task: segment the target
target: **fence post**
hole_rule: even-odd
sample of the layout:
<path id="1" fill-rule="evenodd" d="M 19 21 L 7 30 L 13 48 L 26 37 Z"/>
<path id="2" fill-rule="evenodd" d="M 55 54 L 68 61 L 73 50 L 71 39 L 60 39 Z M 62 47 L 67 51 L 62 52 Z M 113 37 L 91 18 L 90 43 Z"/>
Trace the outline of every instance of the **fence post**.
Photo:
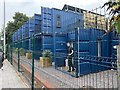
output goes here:
<path id="1" fill-rule="evenodd" d="M 120 45 L 118 45 L 117 48 L 117 65 L 118 77 L 118 90 L 120 90 Z"/>
<path id="2" fill-rule="evenodd" d="M 75 45 L 77 45 L 77 49 L 75 53 L 76 53 L 75 56 L 76 68 L 76 73 L 75 77 L 78 78 L 79 76 L 79 28 L 80 27 L 76 28 L 75 33 L 75 40 L 77 44 Z"/>
<path id="3" fill-rule="evenodd" d="M 20 57 L 19 46 L 19 41 L 18 43 L 18 72 L 20 72 Z"/>
<path id="4" fill-rule="evenodd" d="M 12 43 L 11 45 L 11 66 L 13 64 L 12 61 L 12 51 L 13 47 L 12 49 Z"/>
<path id="5" fill-rule="evenodd" d="M 33 90 L 34 90 L 34 34 L 32 37 L 32 87 L 31 85 L 32 89 Z"/>

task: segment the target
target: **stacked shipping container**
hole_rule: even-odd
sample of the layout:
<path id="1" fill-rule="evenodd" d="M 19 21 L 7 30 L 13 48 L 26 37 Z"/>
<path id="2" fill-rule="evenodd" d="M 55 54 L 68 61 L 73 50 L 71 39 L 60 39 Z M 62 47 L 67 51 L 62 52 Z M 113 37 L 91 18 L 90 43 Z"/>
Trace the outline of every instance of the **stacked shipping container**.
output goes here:
<path id="1" fill-rule="evenodd" d="M 37 14 L 35 14 L 33 18 L 29 19 L 29 21 L 24 24 L 18 31 L 13 34 L 13 42 L 17 42 L 19 40 L 27 38 L 32 36 L 33 34 L 35 37 L 35 52 L 39 52 L 40 53 L 35 53 L 35 59 L 37 59 L 42 55 L 40 54 L 43 50 L 47 50 L 45 49 L 52 51 L 52 52 L 54 56 L 53 60 L 55 63 L 55 65 L 56 67 L 65 66 L 65 61 L 68 52 L 66 44 L 68 41 L 72 43 L 73 43 L 74 51 L 78 53 L 79 51 L 80 56 L 85 55 L 99 56 L 98 55 L 98 41 L 99 39 L 102 40 L 101 55 L 101 56 L 106 57 L 111 57 L 111 56 L 114 50 L 115 53 L 117 51 L 109 48 L 113 47 L 113 45 L 118 44 L 117 38 L 111 38 L 111 35 L 115 36 L 114 33 L 106 35 L 103 37 L 102 37 L 105 33 L 105 31 L 98 29 L 90 28 L 92 29 L 84 29 L 84 15 L 80 13 L 70 12 L 57 9 L 53 8 L 52 9 L 43 7 L 41 9 L 41 15 Z M 22 48 L 26 49 L 27 50 L 32 50 L 32 43 L 31 39 L 27 40 L 23 40 L 22 43 Z M 82 63 L 78 66 L 80 66 L 80 68 L 85 66 L 89 64 L 89 63 L 84 64 Z M 75 35 L 75 33 L 78 28 L 79 28 L 79 34 Z M 112 42 L 112 40 L 116 40 L 116 42 Z M 79 44 L 79 50 L 78 47 L 78 42 Z M 81 71 L 78 72 L 82 73 Z M 79 36 L 79 41 L 78 39 Z"/>

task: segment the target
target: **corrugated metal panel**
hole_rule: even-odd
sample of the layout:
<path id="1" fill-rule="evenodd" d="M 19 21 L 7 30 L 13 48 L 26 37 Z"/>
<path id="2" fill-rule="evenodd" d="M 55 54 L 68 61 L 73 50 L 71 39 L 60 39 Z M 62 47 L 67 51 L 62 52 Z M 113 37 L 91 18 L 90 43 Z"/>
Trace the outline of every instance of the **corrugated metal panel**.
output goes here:
<path id="1" fill-rule="evenodd" d="M 76 41 L 75 41 L 75 45 L 74 46 L 75 47 L 75 51 L 79 52 L 80 55 L 90 55 L 90 49 L 91 47 L 90 47 L 90 30 L 88 29 L 87 30 L 81 29 L 79 30 L 79 35 L 78 35 L 78 31 L 76 31 L 75 39 Z M 78 50 L 78 44 L 79 44 L 79 50 Z M 78 39 L 79 39 L 79 42 Z M 78 37 L 78 36 L 80 36 Z"/>
<path id="2" fill-rule="evenodd" d="M 25 29 L 23 24 L 22 29 L 22 39 L 25 39 Z"/>
<path id="3" fill-rule="evenodd" d="M 53 14 L 52 18 L 53 16 L 53 26 L 52 24 L 54 32 L 57 33 L 64 33 L 62 32 L 67 33 L 68 28 L 67 28 L 69 24 L 74 23 L 78 20 L 83 21 L 83 15 L 81 14 L 77 14 L 63 11 L 62 10 L 52 9 Z M 59 18 L 56 17 L 60 17 L 61 27 L 57 27 L 59 19 Z"/>
<path id="4" fill-rule="evenodd" d="M 90 48 L 89 46 L 90 50 L 90 55 L 97 56 L 98 55 L 97 51 L 98 53 L 98 47 L 97 49 L 98 43 L 97 45 L 98 35 L 97 31 L 98 33 L 98 31 L 94 29 L 91 29 L 90 32 Z"/>
<path id="5" fill-rule="evenodd" d="M 53 45 L 53 40 L 52 36 L 42 36 L 42 50 L 48 50 L 52 51 Z"/>
<path id="6" fill-rule="evenodd" d="M 67 53 L 67 44 L 66 46 L 67 40 L 67 35 L 63 34 L 65 35 L 60 34 L 59 35 L 55 35 L 54 40 L 54 54 L 59 54 L 55 56 L 55 60 L 56 66 L 64 66 L 65 64 L 65 58 L 63 57 L 67 57 L 65 56 L 67 55 L 62 53 Z M 60 55 L 63 54 L 63 55 L 60 59 Z"/>
<path id="7" fill-rule="evenodd" d="M 22 38 L 22 28 L 20 28 L 20 41 Z"/>
<path id="8" fill-rule="evenodd" d="M 41 21 L 42 23 L 41 19 L 41 15 L 37 14 L 34 14 L 34 27 L 35 31 L 34 29 L 34 34 L 37 34 L 41 32 Z"/>
<path id="9" fill-rule="evenodd" d="M 29 37 L 29 21 L 25 23 L 25 37 Z"/>
<path id="10" fill-rule="evenodd" d="M 102 56 L 105 57 L 110 57 L 110 34 L 109 34 L 105 36 L 104 36 L 102 40 L 103 40 L 102 43 Z"/>
<path id="11" fill-rule="evenodd" d="M 111 35 L 111 57 L 113 58 L 117 58 L 117 49 L 114 48 L 114 46 L 119 44 L 119 41 L 117 40 L 119 40 L 116 34 L 116 32 L 112 32 Z"/>
<path id="12" fill-rule="evenodd" d="M 42 28 L 42 33 L 52 33 L 52 10 L 51 9 L 42 7 L 41 9 L 41 13 L 42 25 L 41 30 Z"/>
<path id="13" fill-rule="evenodd" d="M 35 49 L 34 47 L 35 53 L 35 59 L 39 59 L 40 56 L 42 56 L 41 53 L 42 46 L 42 42 L 41 37 L 36 37 L 35 40 Z"/>
<path id="14" fill-rule="evenodd" d="M 24 41 L 22 41 L 22 48 L 25 49 L 26 49 L 26 42 Z"/>
<path id="15" fill-rule="evenodd" d="M 18 40 L 20 40 L 20 29 L 18 29 Z"/>
<path id="16" fill-rule="evenodd" d="M 67 53 L 67 48 L 66 44 L 68 40 L 67 39 L 68 25 L 72 23 L 75 23 L 79 18 L 82 22 L 83 18 L 82 19 L 83 15 L 74 14 L 74 13 L 67 12 L 60 10 L 56 9 L 52 9 L 52 16 L 53 20 L 52 22 L 52 26 L 54 37 L 54 55 L 55 53 L 59 54 L 58 56 L 63 53 Z M 57 66 L 64 66 L 65 64 L 65 58 L 63 58 L 67 56 L 66 55 L 62 57 L 61 58 L 57 57 L 54 58 L 54 60 Z M 73 37 L 74 39 L 74 36 Z"/>

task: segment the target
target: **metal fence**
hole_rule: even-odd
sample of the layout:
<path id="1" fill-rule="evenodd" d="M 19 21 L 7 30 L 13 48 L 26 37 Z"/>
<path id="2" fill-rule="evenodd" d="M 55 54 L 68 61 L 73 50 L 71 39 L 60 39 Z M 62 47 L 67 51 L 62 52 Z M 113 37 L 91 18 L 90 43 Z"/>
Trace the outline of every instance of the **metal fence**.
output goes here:
<path id="1" fill-rule="evenodd" d="M 118 78 L 117 65 L 116 58 L 108 57 L 102 57 L 87 55 L 80 55 L 78 58 L 78 52 L 75 53 L 75 56 L 73 60 L 75 71 L 68 72 L 68 67 L 64 65 L 65 66 L 58 66 L 56 67 L 57 64 L 54 65 L 46 68 L 43 68 L 40 64 L 40 60 L 34 58 L 36 54 L 37 55 L 42 55 L 42 51 L 34 51 L 34 37 L 30 38 L 28 38 L 23 41 L 30 39 L 32 40 L 32 50 L 25 50 L 25 48 L 22 52 L 20 45 L 20 41 L 15 43 L 13 43 L 7 47 L 7 57 L 8 59 L 11 63 L 18 71 L 19 72 L 23 74 L 26 79 L 29 85 L 31 85 L 32 88 L 44 88 L 42 87 L 51 88 L 95 88 L 109 88 L 113 89 L 118 88 Z M 56 58 L 64 59 L 64 61 L 67 57 L 66 53 L 56 53 Z M 29 58 L 28 58 L 26 53 L 29 53 L 29 51 L 32 56 Z M 64 62 L 65 64 L 65 61 Z"/>
<path id="2" fill-rule="evenodd" d="M 75 70 L 70 72 L 68 72 L 68 66 L 66 65 L 67 61 L 67 56 L 68 54 L 66 50 L 60 51 L 61 47 L 58 45 L 66 45 L 67 40 L 61 41 L 57 40 L 57 38 L 64 39 L 67 37 L 64 35 L 68 35 L 68 33 L 69 32 L 60 34 L 56 33 L 53 35 L 46 33 L 47 34 L 40 33 L 31 37 L 27 37 L 24 39 L 19 40 L 7 46 L 7 58 L 11 63 L 18 71 L 19 72 L 23 74 L 26 79 L 29 85 L 31 85 L 32 90 L 34 90 L 34 88 L 50 88 L 48 89 L 55 88 L 72 88 L 76 89 L 80 88 L 95 89 L 101 88 L 102 89 L 118 89 L 118 79 L 117 64 L 116 57 L 112 57 L 110 56 L 106 57 L 101 55 L 84 55 L 80 54 L 79 49 L 80 49 L 80 45 L 79 40 L 80 42 L 79 33 L 80 30 L 73 26 L 73 27 L 76 31 L 75 32 L 75 38 L 73 41 L 74 55 L 71 61 L 73 66 Z M 56 61 L 53 61 L 52 66 L 44 68 L 42 66 L 40 63 L 40 61 L 39 57 L 42 57 L 42 53 L 45 49 L 46 48 L 38 49 L 40 48 L 35 45 L 36 38 L 42 39 L 40 38 L 45 38 L 45 36 L 54 37 L 53 39 L 55 40 L 56 38 L 56 42 L 52 45 L 59 47 L 57 53 L 54 49 L 53 51 L 55 51 L 53 57 L 53 59 Z M 86 42 L 92 43 L 96 45 L 98 44 L 98 40 L 90 40 L 92 41 L 86 39 Z M 98 47 L 93 47 L 89 49 L 98 49 Z M 39 42 L 44 46 L 45 46 L 43 42 L 46 42 L 44 41 Z M 109 40 L 102 40 L 102 44 L 103 43 L 105 42 Z M 106 48 L 110 49 L 112 47 L 106 47 Z M 105 53 L 109 53 L 108 51 L 105 51 Z M 101 20 L 101 26 L 103 27 Z M 93 22 L 89 22 L 92 27 L 91 23 Z M 29 42 L 31 43 L 31 46 L 28 45 L 30 45 Z M 87 38 L 87 34 L 86 37 L 84 38 Z M 111 39 L 110 39 L 111 41 L 113 40 Z M 60 43 L 57 42 L 59 41 Z"/>

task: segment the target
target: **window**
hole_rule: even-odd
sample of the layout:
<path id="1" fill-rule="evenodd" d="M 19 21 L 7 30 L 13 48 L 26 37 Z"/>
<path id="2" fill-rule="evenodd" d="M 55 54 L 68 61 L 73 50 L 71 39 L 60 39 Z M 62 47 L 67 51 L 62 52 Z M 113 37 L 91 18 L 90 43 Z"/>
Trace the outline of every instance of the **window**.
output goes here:
<path id="1" fill-rule="evenodd" d="M 56 26 L 57 28 L 61 28 L 61 16 L 59 15 L 57 15 L 57 19 Z"/>

